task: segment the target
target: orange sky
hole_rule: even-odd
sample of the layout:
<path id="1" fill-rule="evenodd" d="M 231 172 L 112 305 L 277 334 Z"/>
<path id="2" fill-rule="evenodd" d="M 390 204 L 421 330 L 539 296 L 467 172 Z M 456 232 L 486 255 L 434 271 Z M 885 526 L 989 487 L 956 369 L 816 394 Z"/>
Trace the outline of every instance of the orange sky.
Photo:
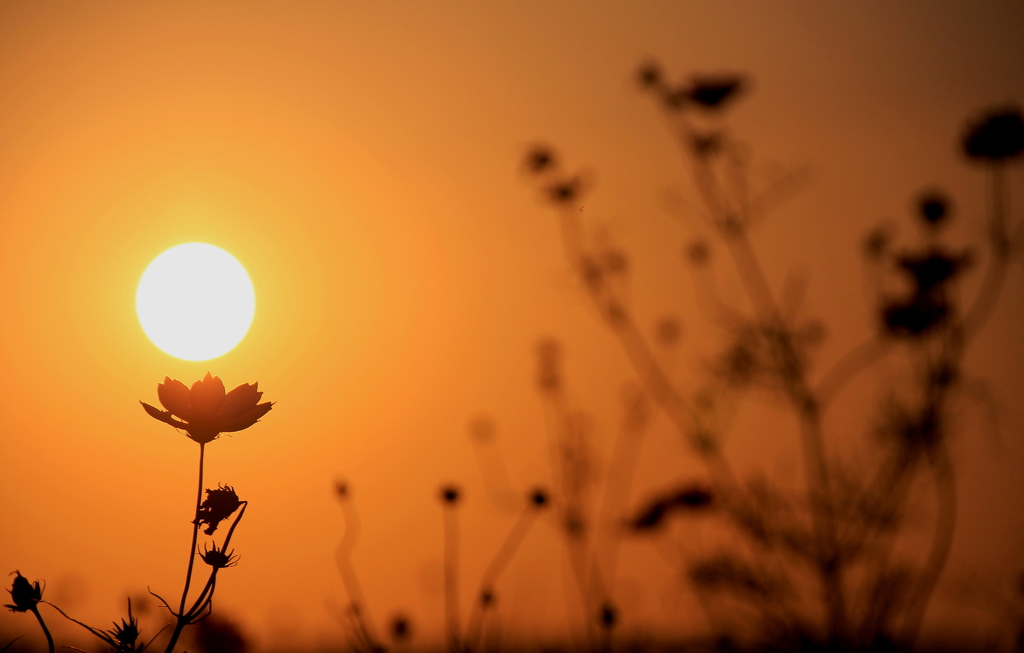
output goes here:
<path id="1" fill-rule="evenodd" d="M 216 604 L 262 641 L 338 642 L 342 632 L 323 605 L 346 600 L 331 557 L 344 528 L 331 484 L 348 478 L 362 517 L 364 534 L 355 558 L 372 610 L 382 618 L 402 608 L 432 637 L 440 634 L 442 609 L 434 588 L 442 549 L 438 484 L 454 480 L 467 489 L 463 542 L 467 592 L 512 522 L 487 503 L 466 425 L 481 413 L 493 417 L 512 477 L 522 487 L 549 482 L 542 406 L 533 386 L 535 341 L 546 334 L 563 339 L 575 400 L 594 414 L 600 446 L 610 443 L 619 387 L 631 374 L 621 351 L 572 283 L 554 218 L 517 172 L 523 147 L 543 138 L 596 180 L 584 214 L 631 253 L 635 311 L 645 325 L 667 312 L 680 314 L 687 332 L 680 368 L 695 371 L 713 336 L 697 311 L 678 251 L 693 231 L 673 220 L 663 207 L 666 190 L 690 193 L 686 172 L 656 109 L 631 81 L 637 63 L 653 55 L 673 73 L 739 71 L 751 74 L 753 90 L 732 116 L 760 162 L 810 166 L 814 182 L 755 232 L 755 242 L 776 288 L 792 270 L 809 276 L 805 312 L 823 316 L 831 333 L 821 361 L 832 361 L 872 330 L 857 246 L 863 233 L 884 219 L 906 220 L 919 189 L 940 184 L 958 201 L 960 241 L 979 240 L 985 177 L 959 159 L 955 146 L 965 120 L 991 104 L 1024 100 L 1024 7 L 1015 2 L 705 3 L 629 2 L 383 3 L 381 2 L 0 3 L 0 281 L 0 573 L 15 569 L 48 582 L 48 595 L 97 625 L 114 619 L 126 593 L 178 593 L 188 535 L 196 445 L 142 413 L 165 374 L 190 383 L 210 370 L 230 386 L 255 381 L 276 406 L 261 424 L 208 447 L 208 480 L 233 484 L 251 504 L 236 539 L 243 563 L 223 576 Z M 954 444 L 963 506 L 947 582 L 975 580 L 997 589 L 1024 556 L 1022 394 L 1024 286 L 1019 265 L 1012 268 L 999 310 L 969 364 L 999 405 L 1001 444 L 981 434 L 977 407 L 965 403 L 963 436 Z M 230 251 L 249 270 L 257 293 L 257 317 L 242 344 L 219 359 L 195 364 L 168 357 L 147 340 L 134 313 L 134 290 L 146 265 L 164 249 L 188 241 L 208 242 Z M 537 528 L 509 580 L 509 620 L 558 630 L 560 552 L 552 528 Z M 640 569 L 630 590 L 638 624 L 676 622 L 687 593 L 649 569 Z M 701 469 L 663 424 L 644 446 L 641 488 Z M 762 441 L 731 441 L 730 456 L 784 480 L 796 473 L 787 429 L 783 424 Z M 3 612 L 0 629 L 22 633 L 28 619 Z M 1011 177 L 1018 197 L 1024 186 L 1019 164 Z"/>

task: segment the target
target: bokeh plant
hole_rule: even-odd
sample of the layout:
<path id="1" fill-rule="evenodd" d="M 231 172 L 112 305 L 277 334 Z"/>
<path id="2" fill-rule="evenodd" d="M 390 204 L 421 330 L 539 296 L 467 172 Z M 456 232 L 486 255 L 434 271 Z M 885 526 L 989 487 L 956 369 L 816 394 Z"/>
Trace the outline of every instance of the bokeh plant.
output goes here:
<path id="1" fill-rule="evenodd" d="M 165 653 L 173 652 L 185 628 L 201 621 L 211 614 L 219 571 L 237 565 L 238 557 L 229 546 L 248 503 L 238 497 L 233 487 L 224 485 L 203 490 L 205 447 L 224 433 L 238 432 L 252 426 L 272 409 L 272 402 L 260 402 L 263 393 L 258 390 L 258 384 L 242 384 L 227 393 L 220 378 L 208 374 L 190 387 L 168 377 L 157 388 L 158 399 L 165 410 L 140 402 L 150 416 L 175 428 L 199 445 L 198 488 L 192 523 L 192 534 L 183 590 L 176 610 L 162 597 L 151 591 L 173 617 L 170 636 L 165 647 Z M 5 606 L 16 612 L 32 612 L 46 636 L 49 653 L 55 652 L 54 641 L 38 608 L 39 603 L 47 604 L 67 619 L 82 627 L 105 644 L 114 653 L 143 653 L 165 629 L 160 629 L 145 644 L 129 598 L 127 618 L 113 624 L 112 629 L 99 629 L 71 617 L 56 605 L 43 599 L 43 589 L 38 581 L 31 583 L 17 571 L 10 592 L 13 603 Z M 197 556 L 209 567 L 207 579 L 198 595 L 190 598 L 189 593 Z M 220 525 L 229 518 L 231 522 L 220 546 L 215 540 L 198 549 L 199 529 L 204 526 L 204 535 L 212 536 Z"/>
<path id="2" fill-rule="evenodd" d="M 990 183 L 985 239 L 971 248 L 947 242 L 954 204 L 940 189 L 924 189 L 914 201 L 918 243 L 898 246 L 890 229 L 878 227 L 862 243 L 865 269 L 874 281 L 873 334 L 821 372 L 816 360 L 826 332 L 824 321 L 801 313 L 801 289 L 773 287 L 759 257 L 752 231 L 807 182 L 805 170 L 794 170 L 760 187 L 754 178 L 748 147 L 729 129 L 728 111 L 749 89 L 743 75 L 697 76 L 671 84 L 656 63 L 638 69 L 638 86 L 656 102 L 687 163 L 712 239 L 691 239 L 681 251 L 694 279 L 699 304 L 724 335 L 725 347 L 705 358 L 703 368 L 683 374 L 672 364 L 683 339 L 680 321 L 664 317 L 649 330 L 639 323 L 629 303 L 630 258 L 579 210 L 591 186 L 588 176 L 570 171 L 552 146 L 531 146 L 521 165 L 527 178 L 558 217 L 567 262 L 600 319 L 621 345 L 636 374 L 622 392 L 622 415 L 610 456 L 602 465 L 594 444 L 592 419 L 572 402 L 563 366 L 566 347 L 557 339 L 542 339 L 537 348 L 537 386 L 544 404 L 550 444 L 552 488 L 529 491 L 526 506 L 483 575 L 463 630 L 458 589 L 459 507 L 466 499 L 459 485 L 443 484 L 438 494 L 443 513 L 445 633 L 449 653 L 508 649 L 496 629 L 485 638 L 487 619 L 497 607 L 497 581 L 543 508 L 563 540 L 573 583 L 565 593 L 577 599 L 584 615 L 584 638 L 574 648 L 605 651 L 637 644 L 614 639 L 623 615 L 616 587 L 621 544 L 630 539 L 662 540 L 674 537 L 668 523 L 682 518 L 715 520 L 737 536 L 733 545 L 678 561 L 676 575 L 693 589 L 712 629 L 712 646 L 726 650 L 861 651 L 913 649 L 952 546 L 957 514 L 956 472 L 950 452 L 953 401 L 977 394 L 964 357 L 991 317 L 1011 263 L 1024 246 L 1024 220 L 1011 220 L 1006 169 L 1024 153 L 1024 119 L 1017 105 L 984 110 L 967 125 L 959 144 L 965 160 L 984 169 Z M 742 403 L 757 394 L 794 416 L 804 479 L 796 488 L 772 481 L 763 473 L 742 477 L 724 447 Z M 898 363 L 900 380 L 881 386 L 863 443 L 881 462 L 869 469 L 840 454 L 824 419 L 852 380 L 885 361 Z M 641 443 L 659 409 L 705 469 L 704 476 L 639 490 L 642 500 L 633 499 Z M 375 632 L 350 557 L 361 527 L 346 484 L 337 485 L 347 528 L 336 555 L 351 603 L 338 620 L 350 627 L 352 650 L 376 653 L 389 647 Z M 513 506 L 490 420 L 480 418 L 469 425 L 473 441 L 482 453 L 483 479 L 498 506 Z M 936 513 L 924 555 L 917 561 L 899 548 L 917 530 L 911 519 L 927 506 Z M 745 300 L 737 307 L 717 293 L 717 272 L 729 266 L 740 280 Z M 392 620 L 392 645 L 405 646 L 411 630 L 407 616 Z M 983 268 L 982 279 L 970 301 L 963 301 L 965 278 Z M 930 499 L 912 491 L 921 485 L 933 489 Z"/>
<path id="3" fill-rule="evenodd" d="M 697 76 L 672 84 L 653 62 L 638 70 L 638 85 L 657 103 L 685 159 L 714 241 L 694 240 L 682 250 L 710 319 L 725 332 L 727 345 L 690 379 L 674 374 L 663 353 L 679 341 L 680 325 L 671 319 L 655 325 L 653 339 L 638 322 L 628 303 L 628 257 L 588 224 L 579 208 L 589 189 L 585 176 L 567 171 L 554 148 L 536 145 L 527 154 L 523 167 L 547 204 L 557 212 L 567 261 L 604 324 L 616 337 L 636 372 L 637 386 L 627 393 L 625 416 L 605 480 L 602 506 L 595 508 L 601 475 L 592 472 L 587 426 L 566 403 L 557 341 L 539 346 L 539 386 L 550 411 L 559 491 L 555 496 L 590 632 L 589 646 L 606 648 L 616 620 L 614 541 L 602 544 L 600 525 L 617 521 L 635 536 L 668 537 L 664 524 L 682 513 L 718 518 L 740 536 L 739 545 L 682 563 L 680 571 L 697 594 L 722 642 L 768 650 L 912 648 L 952 546 L 957 511 L 955 469 L 950 453 L 952 400 L 969 393 L 971 380 L 963 361 L 996 307 L 1009 263 L 1021 250 L 1024 222 L 1009 218 L 1006 168 L 1024 152 L 1024 124 L 1020 108 L 1012 105 L 986 110 L 968 125 L 960 143 L 967 162 L 980 165 L 990 178 L 986 239 L 977 249 L 953 247 L 943 237 L 953 214 L 951 201 L 939 190 L 922 191 L 916 204 L 921 243 L 897 247 L 887 230 L 873 230 L 864 241 L 865 262 L 877 283 L 875 334 L 821 374 L 814 368 L 825 325 L 801 314 L 790 289 L 774 289 L 757 253 L 751 230 L 801 183 L 800 170 L 759 188 L 751 173 L 749 150 L 729 129 L 727 115 L 749 85 L 741 75 Z M 784 487 L 763 477 L 741 478 L 722 446 L 742 400 L 757 392 L 795 415 L 804 481 L 801 488 Z M 900 384 L 880 390 L 877 412 L 866 441 L 883 460 L 878 467 L 867 471 L 840 457 L 829 439 L 824 418 L 842 390 L 857 376 L 880 361 L 902 357 L 907 363 Z M 645 428 L 648 403 L 660 408 L 706 469 L 706 477 L 650 492 L 647 501 L 626 510 L 639 432 Z M 935 525 L 924 557 L 919 563 L 897 553 L 915 499 L 910 489 L 924 480 L 934 488 Z M 716 291 L 716 268 L 730 265 L 744 288 L 745 306 L 728 304 Z M 984 265 L 983 279 L 972 301 L 961 301 L 963 278 Z"/>

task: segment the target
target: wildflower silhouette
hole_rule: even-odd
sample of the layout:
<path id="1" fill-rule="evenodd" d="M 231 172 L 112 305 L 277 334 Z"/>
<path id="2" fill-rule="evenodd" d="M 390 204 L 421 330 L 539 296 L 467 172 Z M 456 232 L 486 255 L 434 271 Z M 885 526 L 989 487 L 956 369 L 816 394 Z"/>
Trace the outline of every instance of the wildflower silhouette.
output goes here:
<path id="1" fill-rule="evenodd" d="M 213 543 L 212 547 L 208 549 L 204 547 L 204 549 L 200 556 L 209 566 L 216 568 L 224 568 L 236 566 L 240 557 L 235 554 L 233 550 L 227 551 L 223 549 L 218 549 L 216 543 Z"/>
<path id="2" fill-rule="evenodd" d="M 140 401 L 149 416 L 187 433 L 188 437 L 200 445 L 198 487 L 193 520 L 193 529 L 185 581 L 178 609 L 174 611 L 165 599 L 154 593 L 177 620 L 165 651 L 171 653 L 185 627 L 199 622 L 210 614 L 218 572 L 237 563 L 237 556 L 228 548 L 235 529 L 244 514 L 247 502 L 239 499 L 233 487 L 222 485 L 215 489 L 206 489 L 207 499 L 202 501 L 205 445 L 226 432 L 237 432 L 252 426 L 272 408 L 272 402 L 259 403 L 263 393 L 258 391 L 258 383 L 240 385 L 227 393 L 220 378 L 207 373 L 203 379 L 194 383 L 190 388 L 180 381 L 167 378 L 157 388 L 158 397 L 166 412 Z M 197 543 L 200 526 L 206 524 L 205 534 L 213 535 L 220 523 L 238 511 L 222 545 L 198 551 Z M 198 556 L 211 567 L 209 578 L 198 596 L 187 609 L 188 597 L 195 560 Z"/>
<path id="3" fill-rule="evenodd" d="M 13 612 L 20 612 L 31 611 L 35 609 L 37 604 L 42 600 L 42 590 L 38 581 L 31 583 L 16 570 L 14 573 L 16 576 L 12 584 L 12 588 L 8 590 L 14 603 L 4 605 Z"/>
<path id="4" fill-rule="evenodd" d="M 54 644 L 51 634 L 38 610 L 37 604 L 42 601 L 42 589 L 38 581 L 31 583 L 17 571 L 12 572 L 16 576 L 9 590 L 13 603 L 4 605 L 13 612 L 32 612 L 39 623 L 47 639 L 49 653 L 54 653 Z"/>
<path id="5" fill-rule="evenodd" d="M 160 403 L 168 410 L 162 411 L 144 402 L 140 402 L 148 414 L 154 418 L 186 432 L 191 439 L 201 444 L 215 440 L 221 433 L 241 431 L 253 425 L 273 407 L 271 402 L 258 403 L 263 393 L 258 391 L 258 383 L 240 385 L 227 393 L 220 378 L 207 374 L 203 379 L 194 383 L 190 389 L 181 382 L 167 377 L 157 390 Z"/>

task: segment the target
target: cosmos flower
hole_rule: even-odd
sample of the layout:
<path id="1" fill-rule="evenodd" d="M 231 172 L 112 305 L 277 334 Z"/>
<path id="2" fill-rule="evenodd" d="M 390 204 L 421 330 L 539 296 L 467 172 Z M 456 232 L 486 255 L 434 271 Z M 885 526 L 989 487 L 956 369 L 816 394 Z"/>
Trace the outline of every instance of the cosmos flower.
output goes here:
<path id="1" fill-rule="evenodd" d="M 140 402 L 150 416 L 187 433 L 192 440 L 204 444 L 217 438 L 220 433 L 241 431 L 253 425 L 272 408 L 272 402 L 258 403 L 263 393 L 258 391 L 258 383 L 240 385 L 227 393 L 221 380 L 207 373 L 203 379 L 194 383 L 190 389 L 181 382 L 167 377 L 157 388 L 158 398 L 166 411 L 162 411 L 144 402 Z"/>

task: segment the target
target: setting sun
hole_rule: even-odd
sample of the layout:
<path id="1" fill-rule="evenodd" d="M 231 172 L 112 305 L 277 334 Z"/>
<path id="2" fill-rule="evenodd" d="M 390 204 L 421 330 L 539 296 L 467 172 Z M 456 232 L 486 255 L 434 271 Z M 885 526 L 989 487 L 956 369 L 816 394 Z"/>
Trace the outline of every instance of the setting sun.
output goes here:
<path id="1" fill-rule="evenodd" d="M 178 358 L 195 361 L 207 360 L 223 355 L 237 345 L 247 332 L 253 318 L 255 307 L 254 289 L 245 269 L 235 258 L 220 248 L 202 243 L 187 243 L 172 248 L 162 253 L 148 266 L 139 283 L 136 299 L 137 312 L 143 329 L 152 342 L 163 351 Z"/>

